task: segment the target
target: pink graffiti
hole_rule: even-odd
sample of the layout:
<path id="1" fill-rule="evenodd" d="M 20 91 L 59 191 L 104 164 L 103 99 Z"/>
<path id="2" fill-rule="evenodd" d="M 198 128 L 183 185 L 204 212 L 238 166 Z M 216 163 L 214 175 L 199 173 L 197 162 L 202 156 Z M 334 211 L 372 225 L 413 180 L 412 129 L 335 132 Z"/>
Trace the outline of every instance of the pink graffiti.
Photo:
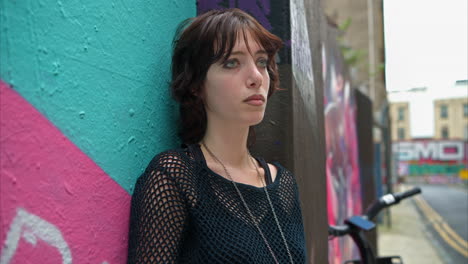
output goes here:
<path id="1" fill-rule="evenodd" d="M 28 212 L 32 212 L 40 219 L 45 219 L 54 229 L 61 242 L 57 244 L 45 234 L 29 230 L 32 225 L 27 221 L 21 224 L 29 228 L 18 241 L 14 254 L 9 257 L 9 263 L 42 263 L 62 263 L 64 254 L 68 256 L 68 251 L 59 250 L 53 245 L 68 245 L 69 253 L 74 263 L 126 263 L 130 195 L 113 180 L 85 154 L 59 131 L 56 127 L 15 91 L 0 80 L 0 144 L 0 180 L 0 212 L 2 220 L 0 239 L 3 248 L 7 240 L 7 236 L 17 215 L 17 208 L 22 208 Z"/>

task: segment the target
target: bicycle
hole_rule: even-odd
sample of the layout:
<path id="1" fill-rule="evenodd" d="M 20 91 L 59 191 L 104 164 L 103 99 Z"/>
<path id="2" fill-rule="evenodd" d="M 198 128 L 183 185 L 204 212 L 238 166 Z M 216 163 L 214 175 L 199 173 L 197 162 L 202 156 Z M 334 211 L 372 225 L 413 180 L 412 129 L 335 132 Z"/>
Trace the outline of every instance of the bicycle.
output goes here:
<path id="1" fill-rule="evenodd" d="M 360 216 L 353 216 L 345 220 L 344 225 L 334 226 L 329 226 L 328 231 L 329 236 L 334 237 L 340 237 L 350 235 L 358 249 L 361 260 L 348 260 L 343 264 L 403 264 L 403 259 L 399 256 L 395 256 L 379 257 L 375 255 L 371 246 L 362 234 L 365 232 L 375 228 L 375 223 L 371 220 L 383 209 L 397 204 L 402 200 L 417 194 L 421 193 L 421 189 L 418 186 L 410 190 L 398 193 L 392 193 L 382 196 L 369 207 L 364 215 Z"/>

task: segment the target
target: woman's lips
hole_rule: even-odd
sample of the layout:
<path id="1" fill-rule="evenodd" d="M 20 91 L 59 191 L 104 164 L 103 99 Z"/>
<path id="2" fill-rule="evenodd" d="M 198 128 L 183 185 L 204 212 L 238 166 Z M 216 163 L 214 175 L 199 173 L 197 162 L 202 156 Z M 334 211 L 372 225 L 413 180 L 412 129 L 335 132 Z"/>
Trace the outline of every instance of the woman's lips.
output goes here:
<path id="1" fill-rule="evenodd" d="M 263 95 L 252 95 L 243 101 L 250 105 L 255 106 L 260 106 L 264 104 L 265 102 L 265 97 L 264 99 Z"/>

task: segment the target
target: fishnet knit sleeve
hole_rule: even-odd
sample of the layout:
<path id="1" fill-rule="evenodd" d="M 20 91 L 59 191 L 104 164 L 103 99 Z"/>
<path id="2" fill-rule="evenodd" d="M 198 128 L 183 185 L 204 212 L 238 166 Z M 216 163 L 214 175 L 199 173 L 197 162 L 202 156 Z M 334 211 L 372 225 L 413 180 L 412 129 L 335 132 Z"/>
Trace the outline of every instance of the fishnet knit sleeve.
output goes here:
<path id="1" fill-rule="evenodd" d="M 129 240 L 128 263 L 176 263 L 177 261 L 183 231 L 187 215 L 186 205 L 181 192 L 174 178 L 174 172 L 182 173 L 177 166 L 176 157 L 172 156 L 155 158 L 150 164 L 143 175 L 137 180 L 134 193 L 132 197 Z"/>

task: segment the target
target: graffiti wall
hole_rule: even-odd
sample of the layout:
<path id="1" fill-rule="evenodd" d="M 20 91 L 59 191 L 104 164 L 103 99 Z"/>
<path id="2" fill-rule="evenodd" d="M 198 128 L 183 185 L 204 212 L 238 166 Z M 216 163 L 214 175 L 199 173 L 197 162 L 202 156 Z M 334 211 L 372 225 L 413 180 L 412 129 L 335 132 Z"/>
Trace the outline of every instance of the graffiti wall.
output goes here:
<path id="1" fill-rule="evenodd" d="M 433 183 L 458 183 L 462 181 L 462 174 L 468 169 L 468 143 L 463 141 L 451 140 L 417 140 L 413 141 L 405 141 L 393 143 L 393 152 L 398 165 L 398 176 L 403 177 L 407 180 L 414 181 L 421 181 Z"/>
<path id="2" fill-rule="evenodd" d="M 362 210 L 358 149 L 356 123 L 356 106 L 349 76 L 334 35 L 334 28 L 329 27 L 330 38 L 322 46 L 322 60 L 324 87 L 324 97 L 326 144 L 326 167 L 327 187 L 328 219 L 330 225 L 338 225 L 343 223 L 345 219 L 353 215 L 360 214 Z M 341 264 L 345 260 L 351 259 L 355 253 L 353 249 L 353 244 L 350 238 L 335 238 L 329 242 L 329 264 Z"/>
<path id="3" fill-rule="evenodd" d="M 45 1 L 2 1 L 0 12 L 0 137 L 0 231 L 0 263 L 126 263 L 130 198 L 135 181 L 155 154 L 177 144 L 174 120 L 177 116 L 177 108 L 169 98 L 168 90 L 171 38 L 178 23 L 184 19 L 195 15 L 195 1 L 134 1 L 130 4 L 113 1 Z"/>
<path id="4" fill-rule="evenodd" d="M 1 104 L 1 186 L 0 184 L 2 219 L 1 233 L 2 249 L 0 263 L 31 263 L 32 258 L 37 263 L 69 263 L 73 261 L 95 263 L 123 263 L 122 259 L 126 254 L 126 229 L 128 229 L 129 207 L 129 194 L 107 175 L 104 171 L 65 136 L 48 120 L 15 91 L 2 82 L 0 86 Z"/>

